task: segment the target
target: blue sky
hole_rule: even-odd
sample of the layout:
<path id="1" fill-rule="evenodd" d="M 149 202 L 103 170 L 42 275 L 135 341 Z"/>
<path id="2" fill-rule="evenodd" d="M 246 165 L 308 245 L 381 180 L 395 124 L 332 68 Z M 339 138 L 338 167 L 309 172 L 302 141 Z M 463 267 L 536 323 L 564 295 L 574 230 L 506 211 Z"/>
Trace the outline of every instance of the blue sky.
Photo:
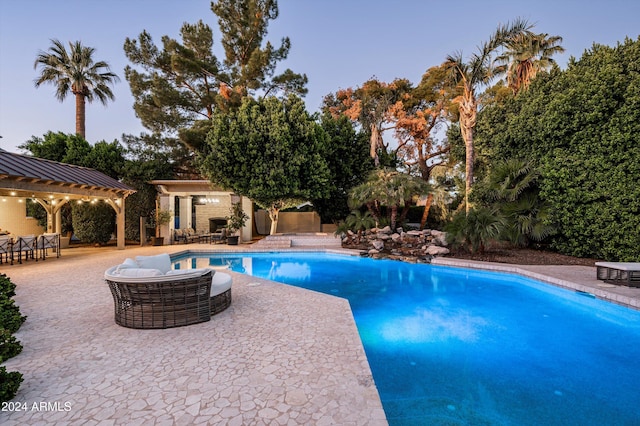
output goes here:
<path id="1" fill-rule="evenodd" d="M 508 1 L 352 0 L 279 0 L 280 17 L 270 24 L 268 38 L 276 45 L 283 36 L 291 37 L 292 46 L 289 57 L 282 66 L 307 75 L 309 92 L 305 99 L 310 112 L 319 110 L 324 96 L 343 88 L 358 86 L 373 76 L 385 81 L 404 77 L 417 84 L 427 68 L 442 63 L 447 55 L 460 50 L 466 58 L 502 24 L 520 16 L 535 24 L 535 31 L 562 36 L 566 53 L 555 58 L 564 69 L 570 56 L 579 57 L 595 43 L 613 46 L 628 36 L 636 40 L 640 34 L 640 3 L 635 0 L 610 0 L 606 3 L 571 0 Z M 207 0 L 0 0 L 0 148 L 19 153 L 17 146 L 35 136 L 41 136 L 48 131 L 75 132 L 75 104 L 72 94 L 61 104 L 55 97 L 54 86 L 46 85 L 36 89 L 33 82 L 37 75 L 33 65 L 39 50 L 47 50 L 53 38 L 66 42 L 78 40 L 96 49 L 95 59 L 107 61 L 121 80 L 113 89 L 116 99 L 105 107 L 99 103 L 88 104 L 86 128 L 88 142 L 119 140 L 122 134 L 138 134 L 144 131 L 132 108 L 133 101 L 123 70 L 128 63 L 123 50 L 125 38 L 136 38 L 146 28 L 158 45 L 163 34 L 177 38 L 183 22 L 194 23 L 201 19 L 212 27 L 216 33 L 215 52 L 220 59 L 224 56 L 219 40 L 217 23 Z"/>

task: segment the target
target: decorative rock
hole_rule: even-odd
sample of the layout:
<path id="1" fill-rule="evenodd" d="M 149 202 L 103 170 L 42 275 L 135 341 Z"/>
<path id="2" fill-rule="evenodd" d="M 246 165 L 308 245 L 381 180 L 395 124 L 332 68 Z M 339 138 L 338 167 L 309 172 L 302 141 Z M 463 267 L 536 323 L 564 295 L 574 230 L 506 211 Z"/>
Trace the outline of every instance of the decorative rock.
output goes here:
<path id="1" fill-rule="evenodd" d="M 432 229 L 431 234 L 434 238 L 434 242 L 439 245 L 441 246 L 445 246 L 447 245 L 446 238 L 446 233 L 441 231 L 433 230 Z"/>
<path id="2" fill-rule="evenodd" d="M 388 240 L 392 238 L 390 235 L 386 234 L 381 234 L 377 236 L 377 239 L 380 240 L 384 241 Z"/>
<path id="3" fill-rule="evenodd" d="M 394 243 L 396 243 L 401 239 L 401 235 L 397 233 L 395 233 L 391 235 L 391 238 Z"/>
<path id="4" fill-rule="evenodd" d="M 431 246 L 427 247 L 426 252 L 428 254 L 434 256 L 441 255 L 445 255 L 450 253 L 450 250 L 444 247 L 436 246 Z"/>
<path id="5" fill-rule="evenodd" d="M 379 240 L 377 240 L 372 243 L 373 247 L 376 251 L 379 251 L 383 249 L 384 247 L 384 242 Z"/>
<path id="6" fill-rule="evenodd" d="M 378 230 L 378 233 L 389 234 L 393 233 L 390 227 L 391 226 L 387 226 L 383 228 Z"/>
<path id="7" fill-rule="evenodd" d="M 421 236 L 423 235 L 422 231 L 411 230 L 406 233 L 406 235 L 413 236 Z"/>
<path id="8" fill-rule="evenodd" d="M 374 255 L 379 253 L 379 251 L 374 249 L 370 249 L 368 252 L 369 255 Z"/>

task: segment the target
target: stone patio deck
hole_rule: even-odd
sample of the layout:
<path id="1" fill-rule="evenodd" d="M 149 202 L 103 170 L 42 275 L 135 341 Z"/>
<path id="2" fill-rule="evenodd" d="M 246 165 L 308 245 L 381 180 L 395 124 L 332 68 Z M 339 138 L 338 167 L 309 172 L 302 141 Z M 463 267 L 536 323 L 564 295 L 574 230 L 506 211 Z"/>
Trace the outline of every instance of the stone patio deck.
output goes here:
<path id="1" fill-rule="evenodd" d="M 135 248 L 120 251 L 110 248 L 64 250 L 62 258 L 0 267 L 17 285 L 16 302 L 28 319 L 16 335 L 24 347 L 24 351 L 4 364 L 9 371 L 20 371 L 25 377 L 14 402 L 26 403 L 26 411 L 0 412 L 0 425 L 42 424 L 79 425 L 171 425 L 176 424 L 279 425 L 386 425 L 386 419 L 347 300 L 231 272 L 234 280 L 232 305 L 209 322 L 165 330 L 132 330 L 115 325 L 113 318 L 113 299 L 103 279 L 103 271 L 129 257 L 167 252 L 221 250 L 224 246 L 193 245 Z M 640 289 L 607 285 L 595 279 L 595 267 L 563 266 L 525 266 L 472 262 L 440 257 L 435 264 L 513 272 L 579 291 L 587 291 L 599 297 L 636 308 L 640 307 Z M 258 248 L 249 246 L 236 246 L 233 250 Z"/>
<path id="2" fill-rule="evenodd" d="M 62 257 L 16 265 L 0 265 L 0 271 L 7 274 L 17 286 L 16 303 L 28 318 L 16 335 L 24 347 L 23 352 L 5 363 L 8 371 L 20 371 L 25 378 L 13 402 L 26 403 L 26 411 L 0 412 L 0 425 L 44 424 L 77 425 L 209 425 L 216 424 L 239 425 L 387 425 L 386 419 L 347 300 L 234 273 L 232 306 L 205 323 L 163 330 L 137 330 L 120 327 L 114 323 L 113 299 L 103 279 L 104 270 L 128 257 L 185 250 L 184 245 L 125 249 L 71 249 L 63 251 Z"/>

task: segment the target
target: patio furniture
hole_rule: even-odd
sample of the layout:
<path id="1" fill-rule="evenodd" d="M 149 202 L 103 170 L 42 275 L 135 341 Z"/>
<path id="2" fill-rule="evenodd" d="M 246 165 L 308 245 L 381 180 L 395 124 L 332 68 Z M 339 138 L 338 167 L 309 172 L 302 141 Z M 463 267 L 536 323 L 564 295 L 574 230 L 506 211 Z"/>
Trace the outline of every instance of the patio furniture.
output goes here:
<path id="1" fill-rule="evenodd" d="M 185 229 L 178 229 L 174 230 L 174 243 L 179 243 L 181 242 L 187 244 L 187 243 L 200 242 L 202 237 L 192 228 L 187 228 Z"/>
<path id="2" fill-rule="evenodd" d="M 11 255 L 12 251 L 11 242 L 12 244 L 11 238 L 6 236 L 0 236 L 0 264 L 2 264 L 4 258 L 4 263 L 8 263 L 10 258 L 12 259 Z"/>
<path id="3" fill-rule="evenodd" d="M 212 233 L 211 232 L 210 243 L 218 244 L 216 243 L 222 243 L 226 242 L 227 236 L 227 231 L 225 227 L 223 227 L 216 231 Z"/>
<path id="4" fill-rule="evenodd" d="M 172 270 L 170 258 L 168 254 L 153 256 L 137 256 L 135 260 L 127 258 L 123 264 L 112 267 L 105 272 L 105 280 L 109 286 L 114 300 L 115 322 L 124 327 L 143 329 L 176 327 L 209 321 L 212 315 L 221 312 L 231 304 L 231 286 L 232 280 L 229 274 L 219 273 L 209 268 L 197 269 Z"/>
<path id="5" fill-rule="evenodd" d="M 595 264 L 597 268 L 597 279 L 612 284 L 625 285 L 631 287 L 640 287 L 640 262 L 596 262 Z"/>
<path id="6" fill-rule="evenodd" d="M 37 241 L 35 235 L 28 235 L 24 236 L 20 236 L 15 239 L 12 244 L 11 265 L 17 253 L 18 259 L 18 263 L 22 264 L 23 253 L 25 260 L 32 259 L 38 260 L 35 254 L 37 249 L 36 245 Z"/>
<path id="7" fill-rule="evenodd" d="M 48 250 L 51 249 L 56 253 L 56 257 L 60 257 L 60 234 L 56 233 L 45 233 L 38 238 L 37 245 L 38 250 L 40 250 L 40 256 L 42 260 L 45 260 L 48 254 Z"/>

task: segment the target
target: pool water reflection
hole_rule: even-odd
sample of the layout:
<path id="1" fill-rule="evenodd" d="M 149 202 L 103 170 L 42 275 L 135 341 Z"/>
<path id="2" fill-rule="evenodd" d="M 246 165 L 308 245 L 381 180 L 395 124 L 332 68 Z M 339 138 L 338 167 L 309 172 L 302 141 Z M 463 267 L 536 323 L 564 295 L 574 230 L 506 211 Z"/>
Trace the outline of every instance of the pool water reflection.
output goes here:
<path id="1" fill-rule="evenodd" d="M 640 424 L 640 369 L 636 366 L 640 355 L 640 312 L 514 275 L 319 253 L 244 253 L 186 256 L 176 260 L 176 267 L 184 268 L 212 266 L 339 296 L 349 300 L 388 420 L 391 425 L 455 424 L 492 425 L 607 425 Z"/>

